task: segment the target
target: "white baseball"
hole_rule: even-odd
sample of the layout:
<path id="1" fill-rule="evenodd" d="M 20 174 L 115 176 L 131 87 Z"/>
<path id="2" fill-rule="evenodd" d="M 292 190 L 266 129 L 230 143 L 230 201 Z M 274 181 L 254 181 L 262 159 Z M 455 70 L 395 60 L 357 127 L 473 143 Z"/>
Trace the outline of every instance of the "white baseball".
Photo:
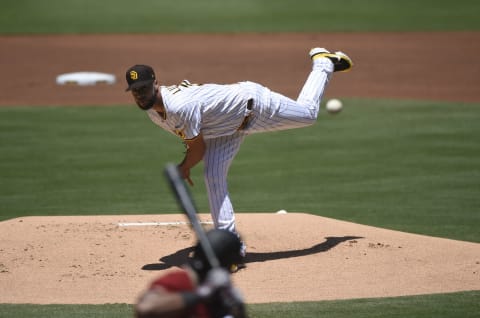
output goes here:
<path id="1" fill-rule="evenodd" d="M 329 99 L 326 104 L 326 108 L 329 113 L 337 113 L 341 111 L 343 106 L 342 102 L 338 99 Z"/>

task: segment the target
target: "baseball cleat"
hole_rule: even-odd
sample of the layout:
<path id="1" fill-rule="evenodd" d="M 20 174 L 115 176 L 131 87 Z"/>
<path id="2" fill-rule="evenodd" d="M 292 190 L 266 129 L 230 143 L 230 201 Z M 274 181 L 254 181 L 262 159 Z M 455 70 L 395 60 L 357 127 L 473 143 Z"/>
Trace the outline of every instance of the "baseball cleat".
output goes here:
<path id="1" fill-rule="evenodd" d="M 230 267 L 230 271 L 231 273 L 235 273 L 239 271 L 240 270 L 245 269 L 247 267 L 245 263 L 239 263 L 237 264 L 232 264 Z"/>
<path id="2" fill-rule="evenodd" d="M 339 51 L 332 53 L 324 48 L 312 48 L 309 53 L 312 60 L 325 57 L 329 59 L 333 62 L 334 66 L 334 72 L 341 71 L 339 72 L 344 72 L 348 71 L 352 68 L 353 64 L 352 60 L 344 53 Z"/>

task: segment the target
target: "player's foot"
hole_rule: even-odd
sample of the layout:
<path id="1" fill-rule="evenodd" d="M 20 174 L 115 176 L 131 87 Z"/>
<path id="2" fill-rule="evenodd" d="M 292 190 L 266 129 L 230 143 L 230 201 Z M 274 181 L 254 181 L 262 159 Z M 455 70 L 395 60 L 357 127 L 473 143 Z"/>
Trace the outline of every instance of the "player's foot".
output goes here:
<path id="1" fill-rule="evenodd" d="M 329 59 L 333 62 L 334 66 L 334 72 L 341 71 L 339 72 L 344 72 L 348 71 L 352 68 L 353 64 L 352 60 L 348 57 L 345 53 L 338 51 L 334 53 L 330 53 L 329 51 L 324 48 L 317 48 L 319 47 L 310 49 L 309 55 L 313 61 L 320 58 L 324 58 L 324 57 Z"/>
<path id="2" fill-rule="evenodd" d="M 237 264 L 232 264 L 230 268 L 230 272 L 233 273 L 239 272 L 238 271 L 246 268 L 247 267 L 245 263 L 239 263 Z"/>
<path id="3" fill-rule="evenodd" d="M 233 273 L 238 272 L 238 271 L 247 267 L 246 264 L 246 246 L 242 240 L 242 247 L 239 260 L 238 258 L 236 262 L 230 266 L 230 272 Z"/>

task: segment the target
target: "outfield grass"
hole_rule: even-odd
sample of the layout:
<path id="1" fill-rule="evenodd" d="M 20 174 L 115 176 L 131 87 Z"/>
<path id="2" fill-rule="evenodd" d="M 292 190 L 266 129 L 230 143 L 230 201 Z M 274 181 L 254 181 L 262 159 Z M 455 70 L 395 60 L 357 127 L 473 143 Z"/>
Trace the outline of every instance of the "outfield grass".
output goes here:
<path id="1" fill-rule="evenodd" d="M 478 227 L 480 223 L 480 148 L 477 143 L 480 138 L 480 105 L 447 103 L 374 100 L 346 100 L 346 111 L 334 117 L 324 112 L 315 126 L 309 128 L 248 136 L 232 166 L 229 178 L 231 196 L 238 212 L 298 211 L 404 231 L 471 241 L 480 242 Z M 0 172 L 2 180 L 0 187 L 0 220 L 24 215 L 129 214 L 151 214 L 180 212 L 163 177 L 163 167 L 168 162 L 179 162 L 183 156 L 183 146 L 178 138 L 159 129 L 141 112 L 134 107 L 26 107 L 0 108 Z M 192 170 L 196 186 L 192 189 L 201 212 L 209 212 L 201 166 Z"/>
<path id="2" fill-rule="evenodd" d="M 476 0 L 460 0 L 453 2 L 445 0 L 371 0 L 367 3 L 363 1 L 339 0 L 335 1 L 317 0 L 209 0 L 202 1 L 194 0 L 175 1 L 169 0 L 144 0 L 135 2 L 124 0 L 23 0 L 21 1 L 4 1 L 0 13 L 0 34 L 91 33 L 145 33 L 196 32 L 277 32 L 362 31 L 441 31 L 480 30 L 480 20 L 478 16 L 480 9 L 480 2 Z"/>

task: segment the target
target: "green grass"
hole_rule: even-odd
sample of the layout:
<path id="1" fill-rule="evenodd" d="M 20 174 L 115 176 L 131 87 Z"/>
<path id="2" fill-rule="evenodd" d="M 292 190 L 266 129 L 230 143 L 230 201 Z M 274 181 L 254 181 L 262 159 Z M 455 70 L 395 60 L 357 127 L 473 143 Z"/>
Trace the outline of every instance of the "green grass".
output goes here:
<path id="1" fill-rule="evenodd" d="M 84 318 L 88 317 L 103 318 L 110 318 L 133 317 L 133 310 L 131 305 L 121 304 L 95 305 L 44 305 L 22 304 L 0 304 L 0 317 L 31 318 L 45 317 L 54 318 Z"/>
<path id="2" fill-rule="evenodd" d="M 321 215 L 389 228 L 476 242 L 480 242 L 479 228 L 480 151 L 477 145 L 480 137 L 480 105 L 473 104 L 377 100 L 345 100 L 345 111 L 335 117 L 323 113 L 316 126 L 304 129 L 248 136 L 233 165 L 230 176 L 231 190 L 234 202 L 239 211 L 273 211 L 283 208 L 293 211 L 307 211 Z M 181 160 L 183 147 L 177 139 L 153 125 L 145 115 L 134 106 L 120 107 L 1 107 L 0 115 L 0 220 L 25 215 L 153 213 L 177 212 L 178 208 L 163 179 L 162 170 L 166 162 Z M 251 317 L 406 317 L 478 317 L 479 291 L 444 295 L 324 302 L 265 304 L 247 306 Z M 24 305 L 0 304 L 0 317 L 132 317 L 129 305 Z M 192 176 L 197 183 L 193 191 L 198 205 L 203 212 L 208 210 L 200 168 L 195 168 Z"/>
<path id="3" fill-rule="evenodd" d="M 363 1 L 341 0 L 336 1 L 316 0 L 210 0 L 206 1 L 190 0 L 179 1 L 165 0 L 144 0 L 135 2 L 124 0 L 43 0 L 21 0 L 17 1 L 4 1 L 0 13 L 0 34 L 87 33 L 155 33 L 188 32 L 278 32 L 373 31 L 439 31 L 480 30 L 480 20 L 478 16 L 480 9 L 480 2 L 476 0 L 460 0 L 455 2 L 444 0 L 369 0 L 367 4 Z"/>
<path id="4" fill-rule="evenodd" d="M 237 211 L 248 212 L 285 210 L 305 212 L 387 228 L 469 241 L 480 242 L 478 227 L 480 223 L 480 148 L 477 143 L 480 138 L 480 105 L 447 103 L 403 101 L 345 100 L 345 111 L 334 117 L 323 112 L 316 125 L 308 128 L 248 136 L 232 166 L 229 177 L 231 195 Z M 163 167 L 168 162 L 179 162 L 183 156 L 183 146 L 177 138 L 156 127 L 142 112 L 132 106 L 113 107 L 0 107 L 0 178 L 0 220 L 25 215 L 46 215 L 167 213 L 180 211 L 163 177 Z M 209 212 L 201 166 L 192 170 L 196 186 L 192 189 L 200 211 Z"/>
<path id="5" fill-rule="evenodd" d="M 133 212 L 164 212 L 178 210 L 172 199 L 164 200 L 166 187 L 163 183 L 162 166 L 168 158 L 175 159 L 174 152 L 181 154 L 182 148 L 180 141 L 164 138 L 159 130 L 147 122 L 144 114 L 132 107 L 107 108 L 99 107 L 51 107 L 40 108 L 17 107 L 0 109 L 1 117 L 0 133 L 1 137 L 0 147 L 2 154 L 0 169 L 3 182 L 1 186 L 1 218 L 7 218 L 19 215 L 107 214 Z"/>
<path id="6" fill-rule="evenodd" d="M 423 318 L 440 317 L 444 318 L 455 317 L 480 317 L 480 292 L 469 292 L 411 297 L 345 300 L 333 301 L 288 303 L 283 303 L 252 305 L 248 307 L 252 317 L 272 318 L 279 317 L 299 317 L 303 318 L 312 317 L 347 318 L 347 317 L 364 318 L 389 317 L 389 318 L 400 317 L 410 317 Z"/>
<path id="7" fill-rule="evenodd" d="M 450 318 L 457 317 L 468 318 L 479 317 L 480 307 L 480 291 L 447 294 L 429 295 L 410 297 L 384 298 L 312 302 L 253 304 L 246 306 L 250 318 L 288 318 L 292 317 L 301 318 L 315 317 L 346 318 L 354 317 L 359 318 L 392 317 L 407 317 L 426 318 L 435 317 Z M 133 317 L 132 306 L 123 304 L 95 305 L 28 305 L 0 304 L 0 317 L 35 318 L 41 317 L 62 318 L 88 317 L 103 318 L 111 318 Z"/>

